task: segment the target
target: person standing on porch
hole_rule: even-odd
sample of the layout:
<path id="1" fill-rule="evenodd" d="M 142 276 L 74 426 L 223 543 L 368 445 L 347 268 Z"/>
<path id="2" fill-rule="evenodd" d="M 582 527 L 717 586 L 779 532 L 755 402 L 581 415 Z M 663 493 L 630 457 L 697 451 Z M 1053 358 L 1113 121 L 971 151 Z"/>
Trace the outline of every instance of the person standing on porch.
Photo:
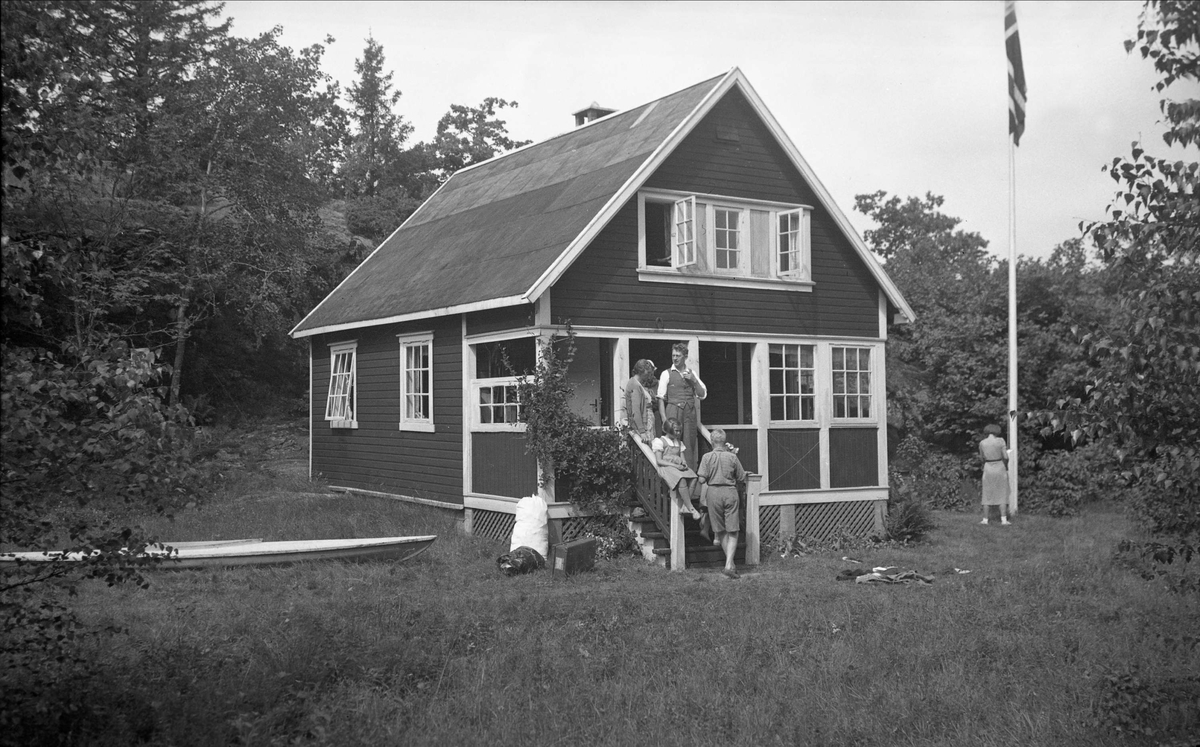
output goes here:
<path id="1" fill-rule="evenodd" d="M 987 436 L 979 443 L 979 453 L 984 463 L 982 479 L 982 498 L 983 518 L 981 524 L 989 524 L 989 506 L 999 505 L 1002 525 L 1010 524 L 1008 517 L 1008 503 L 1009 481 L 1006 465 L 1009 458 L 1006 442 L 1000 437 L 1001 431 L 999 425 L 987 425 L 984 431 Z"/>
<path id="2" fill-rule="evenodd" d="M 626 382 L 624 393 L 626 418 L 629 430 L 644 443 L 650 444 L 656 435 L 654 398 L 649 389 L 655 385 L 655 364 L 647 359 L 639 359 L 633 367 L 633 376 Z"/>
<path id="3" fill-rule="evenodd" d="M 701 487 L 701 503 L 706 504 L 712 530 L 725 555 L 725 567 L 723 573 L 730 578 L 739 578 L 734 561 L 740 528 L 739 509 L 740 505 L 738 486 L 746 481 L 746 473 L 736 454 L 725 448 L 726 434 L 723 429 L 717 428 L 711 431 L 713 450 L 702 457 L 697 473 Z"/>
<path id="4" fill-rule="evenodd" d="M 695 373 L 687 368 L 688 345 L 685 341 L 672 345 L 672 365 L 661 374 L 657 393 L 660 400 L 660 413 L 664 421 L 673 418 L 682 424 L 682 439 L 686 449 L 684 453 L 688 466 L 694 470 L 697 465 L 697 423 L 696 402 L 706 398 L 707 392 L 705 385 Z"/>

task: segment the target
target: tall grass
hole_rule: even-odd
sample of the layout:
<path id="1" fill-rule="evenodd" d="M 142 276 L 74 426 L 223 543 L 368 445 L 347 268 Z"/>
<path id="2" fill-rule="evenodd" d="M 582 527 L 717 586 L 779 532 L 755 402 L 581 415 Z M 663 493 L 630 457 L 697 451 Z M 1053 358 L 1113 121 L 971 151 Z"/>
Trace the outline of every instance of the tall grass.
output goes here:
<path id="1" fill-rule="evenodd" d="M 544 573 L 509 578 L 498 573 L 495 561 L 506 546 L 457 533 L 453 513 L 380 499 L 336 495 L 298 477 L 258 472 L 214 501 L 171 521 L 147 518 L 146 526 L 164 539 L 287 538 L 439 534 L 432 550 L 406 563 L 328 561 L 273 567 L 156 572 L 148 590 L 86 586 L 78 605 L 88 622 L 125 631 L 83 644 L 90 664 L 56 694 L 60 708 L 44 741 L 123 745 L 393 744 L 1124 745 L 1134 721 L 1101 717 L 1118 676 L 1135 674 L 1141 684 L 1187 682 L 1200 670 L 1200 653 L 1186 639 L 1200 615 L 1196 596 L 1169 592 L 1113 559 L 1113 549 L 1134 530 L 1118 511 L 1097 507 L 1069 520 L 1020 515 L 1013 527 L 979 526 L 975 514 L 940 513 L 930 540 L 917 546 L 878 548 L 858 557 L 864 567 L 887 565 L 937 575 L 932 586 L 875 586 L 836 580 L 844 553 L 771 560 L 734 582 L 712 572 L 670 573 L 631 557 L 600 563 L 595 572 L 557 581 Z M 1164 740 L 1196 727 L 1197 705 L 1184 700 L 1167 713 L 1137 722 Z"/>

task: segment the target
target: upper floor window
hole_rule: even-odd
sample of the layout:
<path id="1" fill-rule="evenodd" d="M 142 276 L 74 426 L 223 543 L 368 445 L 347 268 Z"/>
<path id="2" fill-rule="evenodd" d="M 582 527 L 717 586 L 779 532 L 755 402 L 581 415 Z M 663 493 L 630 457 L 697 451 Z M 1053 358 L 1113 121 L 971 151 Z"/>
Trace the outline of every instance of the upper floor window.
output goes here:
<path id="1" fill-rule="evenodd" d="M 812 288 L 811 268 L 810 207 L 705 194 L 682 196 L 678 193 L 660 190 L 643 190 L 638 196 L 639 234 L 639 278 L 644 281 L 776 288 L 806 291 Z"/>
<path id="2" fill-rule="evenodd" d="M 356 384 L 356 342 L 338 344 L 330 346 L 330 375 L 325 420 L 330 422 L 331 427 L 357 428 L 356 415 L 357 411 L 356 400 L 357 389 Z"/>
<path id="3" fill-rule="evenodd" d="M 432 332 L 417 335 L 399 336 L 400 368 L 400 430 L 434 431 L 433 408 Z"/>
<path id="4" fill-rule="evenodd" d="M 770 344 L 769 352 L 770 417 L 772 421 L 812 421 L 816 419 L 815 404 L 815 345 Z"/>
<path id="5" fill-rule="evenodd" d="M 685 199 L 675 202 L 672 241 L 674 249 L 674 266 L 679 267 L 693 265 L 697 263 L 696 250 L 695 213 L 696 206 L 695 197 Z"/>
<path id="6" fill-rule="evenodd" d="M 791 210 L 777 213 L 776 253 L 777 271 L 781 277 L 808 279 L 810 275 L 809 265 L 810 255 L 808 244 L 810 239 L 809 218 L 809 210 Z"/>
<path id="7" fill-rule="evenodd" d="M 833 346 L 832 351 L 832 382 L 833 418 L 864 419 L 871 418 L 871 348 Z"/>
<path id="8" fill-rule="evenodd" d="M 719 270 L 739 270 L 741 263 L 741 224 L 742 210 L 714 207 L 714 239 L 715 267 Z"/>

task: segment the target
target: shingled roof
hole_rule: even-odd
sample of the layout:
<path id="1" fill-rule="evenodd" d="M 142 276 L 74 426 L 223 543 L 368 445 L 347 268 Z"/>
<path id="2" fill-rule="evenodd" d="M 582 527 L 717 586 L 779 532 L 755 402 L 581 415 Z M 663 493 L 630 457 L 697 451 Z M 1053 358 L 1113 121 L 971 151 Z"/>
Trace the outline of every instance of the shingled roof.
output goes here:
<path id="1" fill-rule="evenodd" d="M 537 299 L 722 94 L 738 84 L 779 136 L 783 133 L 736 68 L 727 73 L 633 109 L 609 115 L 571 131 L 458 171 L 291 331 L 297 337 L 438 315 L 515 305 Z M 911 310 L 785 136 L 782 141 L 829 210 L 839 221 L 901 312 L 911 318 Z"/>

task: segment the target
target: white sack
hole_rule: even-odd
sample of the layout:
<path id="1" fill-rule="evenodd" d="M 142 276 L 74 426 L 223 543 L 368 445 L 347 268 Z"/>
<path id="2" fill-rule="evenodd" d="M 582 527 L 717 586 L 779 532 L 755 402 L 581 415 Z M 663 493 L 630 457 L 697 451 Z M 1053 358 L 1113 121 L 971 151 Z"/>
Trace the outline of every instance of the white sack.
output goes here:
<path id="1" fill-rule="evenodd" d="M 520 546 L 526 546 L 534 549 L 544 558 L 548 557 L 548 505 L 538 494 L 520 499 L 516 505 L 515 522 L 510 545 L 510 552 Z"/>

